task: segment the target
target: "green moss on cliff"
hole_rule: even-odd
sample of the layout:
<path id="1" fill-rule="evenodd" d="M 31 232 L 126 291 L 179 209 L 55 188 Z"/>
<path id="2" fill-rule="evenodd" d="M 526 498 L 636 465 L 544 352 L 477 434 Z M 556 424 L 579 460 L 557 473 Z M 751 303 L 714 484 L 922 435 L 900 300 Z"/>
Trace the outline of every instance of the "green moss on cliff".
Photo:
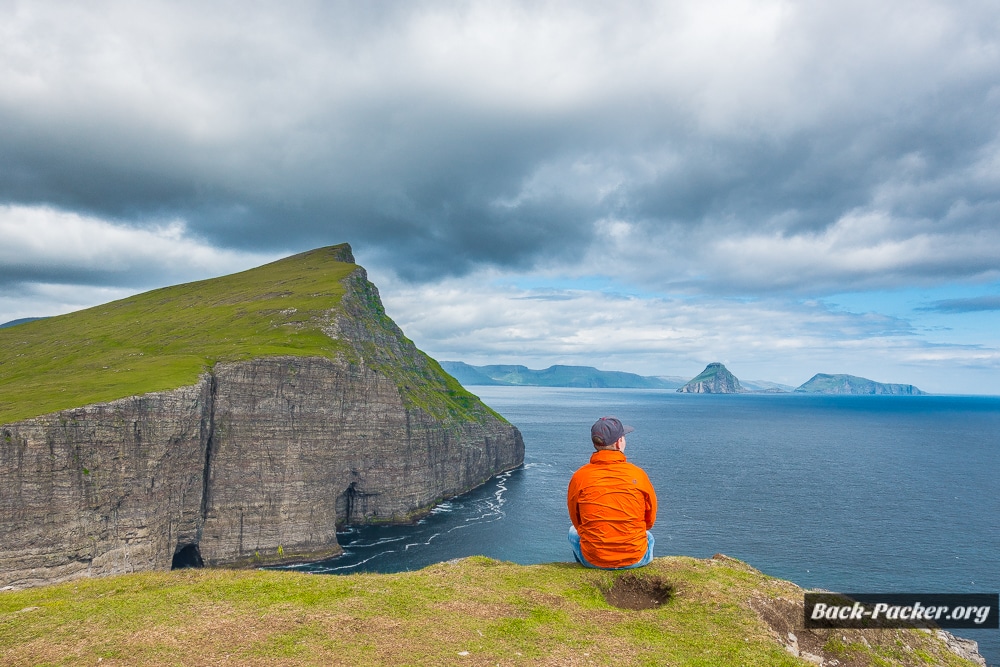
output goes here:
<path id="1" fill-rule="evenodd" d="M 439 417 L 449 413 L 468 418 L 487 409 L 431 361 L 416 364 L 404 354 L 387 357 L 373 342 L 356 342 L 353 346 L 326 333 L 341 310 L 349 277 L 354 287 L 371 284 L 353 279 L 359 270 L 346 244 L 310 251 L 247 271 L 218 278 L 159 289 L 78 312 L 0 329 L 0 424 L 60 410 L 194 384 L 200 375 L 220 361 L 236 361 L 268 356 L 357 356 L 358 351 L 378 369 L 397 380 L 406 401 Z M 385 313 L 373 287 L 361 289 L 361 310 L 349 316 L 369 318 L 385 331 L 398 330 Z M 413 348 L 411 356 L 427 357 Z"/>
<path id="2" fill-rule="evenodd" d="M 419 409 L 439 419 L 455 420 L 469 422 L 480 420 L 487 415 L 506 423 L 504 418 L 490 409 L 445 371 L 438 362 L 417 349 L 385 312 L 376 287 L 367 280 L 361 272 L 348 279 L 349 288 L 343 306 L 354 355 L 352 360 L 361 361 L 393 380 L 400 389 L 403 401 L 408 409 Z"/>

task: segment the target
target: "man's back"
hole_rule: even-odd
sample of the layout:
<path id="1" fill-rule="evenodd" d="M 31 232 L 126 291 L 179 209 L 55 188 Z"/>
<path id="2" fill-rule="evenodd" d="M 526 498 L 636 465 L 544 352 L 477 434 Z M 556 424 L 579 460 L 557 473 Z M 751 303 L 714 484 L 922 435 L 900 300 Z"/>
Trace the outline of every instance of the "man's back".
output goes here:
<path id="1" fill-rule="evenodd" d="M 624 452 L 612 450 L 598 450 L 592 455 L 591 462 L 578 469 L 570 481 L 567 496 L 570 518 L 580 537 L 580 550 L 589 564 L 603 568 L 626 567 L 640 561 L 647 552 L 647 532 L 655 522 L 657 503 L 654 489 L 646 473 L 639 467 L 627 462 Z"/>

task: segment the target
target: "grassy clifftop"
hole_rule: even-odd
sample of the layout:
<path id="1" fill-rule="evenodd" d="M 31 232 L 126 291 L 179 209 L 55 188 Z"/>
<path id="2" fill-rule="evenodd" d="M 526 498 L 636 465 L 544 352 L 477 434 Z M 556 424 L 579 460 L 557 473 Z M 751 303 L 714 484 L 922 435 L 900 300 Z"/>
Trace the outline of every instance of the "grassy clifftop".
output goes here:
<path id="1" fill-rule="evenodd" d="M 0 662 L 7 665 L 97 664 L 382 665 L 808 665 L 805 653 L 838 661 L 842 667 L 866 665 L 971 665 L 950 652 L 937 637 L 917 631 L 886 630 L 802 632 L 802 590 L 732 559 L 658 558 L 642 570 L 611 572 L 590 570 L 568 563 L 522 566 L 474 557 L 400 574 L 311 575 L 277 571 L 192 570 L 118 576 L 29 590 L 0 592 Z"/>
<path id="2" fill-rule="evenodd" d="M 283 355 L 357 358 L 357 346 L 323 333 L 338 314 L 390 326 L 373 287 L 366 287 L 364 313 L 344 313 L 345 280 L 358 270 L 347 243 L 306 252 L 240 273 L 159 289 L 77 312 L 0 329 L 0 424 L 65 409 L 193 384 L 217 362 Z M 406 360 L 430 370 L 417 374 L 408 369 L 399 370 L 402 391 L 408 402 L 436 413 L 485 409 L 432 361 L 414 350 L 420 361 Z M 387 371 L 395 359 L 376 364 L 379 370 Z M 434 380 L 433 392 L 423 391 L 429 378 Z M 403 337 L 396 329 L 388 335 Z"/>
<path id="3" fill-rule="evenodd" d="M 216 362 L 274 355 L 334 355 L 341 344 L 322 334 L 318 325 L 326 312 L 340 303 L 345 291 L 341 283 L 357 266 L 340 260 L 350 253 L 344 245 L 304 253 L 237 274 L 159 289 L 77 312 L 0 330 L 0 424 L 63 409 L 193 384 L 201 373 Z"/>

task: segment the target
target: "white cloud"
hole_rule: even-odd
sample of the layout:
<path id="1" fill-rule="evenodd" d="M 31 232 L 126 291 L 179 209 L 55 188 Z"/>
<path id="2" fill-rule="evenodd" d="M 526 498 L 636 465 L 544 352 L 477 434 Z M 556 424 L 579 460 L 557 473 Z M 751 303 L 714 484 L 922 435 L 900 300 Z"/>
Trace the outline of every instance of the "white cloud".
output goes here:
<path id="1" fill-rule="evenodd" d="M 0 288 L 0 324 L 18 319 L 59 315 L 128 297 L 140 291 L 133 288 L 115 288 L 80 285 L 35 283 L 19 285 L 16 292 Z"/>
<path id="2" fill-rule="evenodd" d="M 926 344 L 907 322 L 875 314 L 832 311 L 819 302 L 638 296 L 599 291 L 515 288 L 497 274 L 483 274 L 472 278 L 448 280 L 436 285 L 414 286 L 380 280 L 380 289 L 389 314 L 420 347 L 436 358 L 481 363 L 522 363 L 542 367 L 557 363 L 598 366 L 650 375 L 695 375 L 708 362 L 721 360 L 733 364 L 733 370 L 748 379 L 768 379 L 798 384 L 809 378 L 797 375 L 818 372 L 851 372 L 871 378 L 872 370 L 914 363 Z M 842 368 L 847 357 L 851 368 Z M 826 363 L 842 366 L 832 370 Z"/>
<path id="3" fill-rule="evenodd" d="M 693 377 L 709 362 L 722 361 L 741 379 L 776 381 L 797 387 L 816 373 L 848 373 L 880 381 L 914 384 L 926 391 L 942 393 L 1000 393 L 1000 347 L 995 340 L 977 344 L 943 341 L 918 323 L 873 312 L 852 312 L 828 306 L 823 301 L 780 298 L 743 299 L 669 296 L 566 287 L 578 279 L 559 280 L 550 275 L 509 275 L 495 271 L 423 285 L 406 284 L 373 271 L 388 313 L 420 348 L 438 359 L 464 361 L 475 365 L 517 363 L 540 369 L 553 364 L 585 365 L 642 374 Z M 518 287 L 519 281 L 533 283 L 534 287 Z"/>
<path id="4" fill-rule="evenodd" d="M 339 240 L 376 243 L 435 277 L 450 271 L 449 256 L 519 266 L 545 262 L 574 230 L 579 244 L 587 243 L 595 222 L 610 217 L 670 232 L 663 235 L 636 233 L 627 252 L 649 257 L 656 267 L 681 267 L 672 283 L 706 271 L 698 252 L 712 237 L 733 231 L 734 242 L 772 245 L 762 227 L 786 244 L 830 251 L 819 232 L 812 237 L 795 226 L 803 208 L 818 206 L 809 228 L 829 226 L 858 210 L 896 218 L 901 202 L 927 196 L 957 204 L 974 184 L 996 201 L 995 158 L 941 170 L 929 148 L 906 134 L 947 133 L 957 108 L 971 115 L 965 127 L 993 123 L 982 97 L 998 80 L 997 13 L 984 3 L 792 3 L 785 0 L 715 0 L 703 2 L 611 4 L 595 2 L 331 4 L 295 1 L 281 8 L 176 2 L 17 5 L 0 28 L 0 118 L 11 130 L 9 140 L 13 174 L 34 174 L 7 201 L 54 201 L 126 222 L 122 211 L 182 218 L 190 228 L 244 243 L 242 225 L 218 220 L 231 210 L 248 211 L 247 235 L 260 244 L 276 237 L 275 227 L 312 242 L 329 225 L 345 231 Z M 495 224 L 528 218 L 549 231 L 514 249 L 479 240 Z M 839 184 L 812 183 L 859 170 L 874 170 L 845 185 L 858 190 L 838 199 Z M 427 238 L 443 251 L 430 259 L 411 250 Z M 941 105 L 955 94 L 971 105 Z M 660 190 L 666 203 L 644 206 Z"/>
<path id="5" fill-rule="evenodd" d="M 933 285 L 949 282 L 989 282 L 1000 277 L 1000 229 L 984 215 L 980 224 L 949 224 L 949 220 L 934 221 L 900 218 L 882 210 L 856 209 L 822 229 L 789 230 L 762 225 L 760 229 L 722 220 L 695 229 L 675 223 L 656 228 L 615 218 L 605 218 L 595 223 L 595 236 L 603 241 L 591 247 L 579 271 L 597 271 L 657 291 L 740 295 L 790 293 L 816 296 L 840 292 Z M 956 204 L 955 217 L 963 217 L 964 205 Z"/>
<path id="6" fill-rule="evenodd" d="M 0 323 L 22 318 L 57 315 L 121 298 L 147 289 L 231 273 L 271 261 L 289 253 L 249 253 L 219 248 L 191 236 L 183 222 L 179 220 L 137 228 L 47 207 L 8 206 L 0 206 Z"/>
<path id="7" fill-rule="evenodd" d="M 195 275 L 221 275 L 276 259 L 284 253 L 243 253 L 218 248 L 191 236 L 184 221 L 176 220 L 139 228 L 117 224 L 101 219 L 45 207 L 7 206 L 0 206 L 0 265 L 8 281 L 12 272 L 24 271 L 29 275 L 55 277 L 90 273 L 113 282 L 115 274 L 125 274 L 132 285 L 149 284 L 158 280 Z"/>
<path id="8" fill-rule="evenodd" d="M 590 1 L 335 3 L 293 0 L 283 5 L 99 0 L 91 3 L 13 3 L 0 30 L 0 286 L 20 285 L 21 293 L 0 292 L 0 314 L 39 315 L 85 301 L 87 288 L 138 289 L 240 270 L 294 250 L 345 241 L 401 276 L 428 282 L 426 288 L 393 283 L 406 298 L 426 299 L 424 316 L 379 282 L 409 332 L 434 352 L 546 360 L 596 358 L 631 369 L 696 365 L 713 360 L 799 356 L 803 368 L 823 359 L 904 360 L 900 352 L 842 355 L 856 340 L 864 350 L 928 347 L 893 318 L 832 312 L 797 300 L 848 290 L 981 283 L 1000 276 L 1000 122 L 1000 11 L 988 0 L 835 3 L 746 0 L 616 3 Z M 541 283 L 561 278 L 560 292 L 500 289 L 515 268 Z M 585 287 L 594 276 L 645 290 L 640 296 L 619 296 Z M 79 292 L 45 296 L 41 284 Z M 610 309 L 623 319 L 609 321 L 597 315 Z M 984 336 L 984 355 L 998 345 Z"/>
<path id="9" fill-rule="evenodd" d="M 996 65 L 995 39 L 986 28 L 996 20 L 983 6 L 978 13 L 951 3 L 852 3 L 830 6 L 773 0 L 720 0 L 708 2 L 618 4 L 562 2 L 530 3 L 411 3 L 382 6 L 374 10 L 300 2 L 277 8 L 248 8 L 180 2 L 92 3 L 85 6 L 24 4 L 4 22 L 0 52 L 9 66 L 1 76 L 0 100 L 63 120 L 108 113 L 197 142 L 294 140 L 295 132 L 322 120 L 335 135 L 337 124 L 376 109 L 397 108 L 417 117 L 445 103 L 476 115 L 529 114 L 573 118 L 611 108 L 622 123 L 674 109 L 707 132 L 797 131 L 854 110 L 895 109 L 957 77 L 981 77 Z M 412 119 L 398 118 L 402 130 Z"/>
<path id="10" fill-rule="evenodd" d="M 808 285 L 813 293 L 822 285 L 828 291 L 885 287 L 905 281 L 911 284 L 937 282 L 943 277 L 962 278 L 977 275 L 984 280 L 1000 274 L 1000 229 L 941 229 L 907 220 L 894 220 L 879 212 L 856 211 L 842 218 L 820 233 L 731 236 L 720 240 L 705 254 L 718 256 L 726 268 L 718 274 L 721 278 L 746 285 L 771 286 L 783 285 L 794 290 L 796 284 Z"/>

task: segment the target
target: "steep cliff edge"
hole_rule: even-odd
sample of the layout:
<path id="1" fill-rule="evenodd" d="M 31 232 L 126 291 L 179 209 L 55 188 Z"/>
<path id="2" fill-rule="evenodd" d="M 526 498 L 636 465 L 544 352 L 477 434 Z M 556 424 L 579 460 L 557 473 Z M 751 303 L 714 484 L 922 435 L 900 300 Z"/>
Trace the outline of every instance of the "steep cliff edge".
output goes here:
<path id="1" fill-rule="evenodd" d="M 444 498 L 461 493 L 524 461 L 520 432 L 467 392 L 410 342 L 384 313 L 377 291 L 345 245 L 313 251 L 233 276 L 159 290 L 104 306 L 5 330 L 0 371 L 0 415 L 19 417 L 0 426 L 0 587 L 19 587 L 86 576 L 170 568 L 175 556 L 214 565 L 234 565 L 316 558 L 340 553 L 335 530 L 339 524 L 412 520 Z M 56 406 L 67 394 L 102 399 L 27 417 L 34 406 Z M 56 354 L 34 377 L 23 370 L 32 351 L 40 358 Z M 57 350 L 74 350 L 60 366 Z M 133 394 L 136 387 L 160 389 Z"/>

